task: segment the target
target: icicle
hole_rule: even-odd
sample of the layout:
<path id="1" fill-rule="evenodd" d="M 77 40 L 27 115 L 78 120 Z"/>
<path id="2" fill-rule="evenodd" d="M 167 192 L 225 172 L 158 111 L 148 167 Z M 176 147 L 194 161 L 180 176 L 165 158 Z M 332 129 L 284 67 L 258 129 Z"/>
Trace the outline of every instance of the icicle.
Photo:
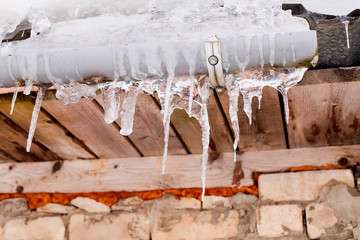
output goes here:
<path id="1" fill-rule="evenodd" d="M 233 79 L 235 78 L 231 75 L 228 75 L 226 79 L 228 93 L 229 99 L 229 111 L 231 122 L 235 137 L 233 146 L 234 150 L 234 162 L 236 162 L 236 151 L 238 144 L 240 136 L 239 122 L 238 119 L 238 108 L 239 88 L 238 81 Z"/>
<path id="2" fill-rule="evenodd" d="M 148 75 L 140 71 L 139 67 L 140 63 L 139 52 L 138 46 L 134 45 L 129 45 L 128 50 L 128 56 L 131 67 L 131 75 L 134 79 L 139 80 L 144 80 L 147 76 Z"/>
<path id="3" fill-rule="evenodd" d="M 171 109 L 171 105 L 172 97 L 171 88 L 172 82 L 174 78 L 174 73 L 171 73 L 167 79 L 166 82 L 165 105 L 163 116 L 164 132 L 164 151 L 162 163 L 162 174 L 166 173 L 165 172 L 166 163 L 168 148 L 169 131 L 170 119 L 172 113 Z"/>
<path id="4" fill-rule="evenodd" d="M 265 61 L 264 60 L 263 45 L 263 36 L 261 35 L 257 35 L 258 47 L 259 52 L 260 56 L 260 60 L 261 68 L 265 67 L 264 66 Z"/>
<path id="5" fill-rule="evenodd" d="M 25 82 L 25 87 L 23 93 L 25 95 L 29 95 L 33 86 L 33 81 L 29 79 L 26 79 Z"/>
<path id="6" fill-rule="evenodd" d="M 348 30 L 349 22 L 350 21 L 347 20 L 343 21 L 343 23 L 345 27 L 346 36 L 347 40 L 347 48 L 350 48 L 349 35 Z"/>
<path id="7" fill-rule="evenodd" d="M 275 50 L 276 52 L 275 45 L 275 36 L 277 35 L 273 34 L 269 34 L 270 48 L 270 64 L 272 68 L 274 66 L 275 56 Z"/>
<path id="8" fill-rule="evenodd" d="M 201 200 L 203 201 L 204 200 L 206 185 L 206 174 L 208 158 L 208 151 L 210 139 L 210 128 L 208 116 L 207 106 L 207 102 L 210 95 L 210 87 L 209 79 L 205 77 L 205 82 L 200 92 L 201 102 L 201 108 L 200 119 L 198 119 L 200 123 L 202 131 L 202 145 L 203 149 L 202 158 L 202 177 L 201 175 L 202 183 L 202 196 Z"/>
<path id="9" fill-rule="evenodd" d="M 189 116 L 191 116 L 193 100 L 194 86 L 195 76 L 194 78 L 195 73 L 196 61 L 197 56 L 197 52 L 196 48 L 194 49 L 192 48 L 195 48 L 191 46 L 191 43 L 190 43 L 183 46 L 182 51 L 183 54 L 185 59 L 189 66 L 190 83 L 189 96 L 188 112 Z"/>
<path id="10" fill-rule="evenodd" d="M 126 92 L 125 98 L 123 103 L 123 107 L 121 113 L 121 128 L 120 132 L 121 134 L 126 136 L 131 134 L 133 130 L 133 123 L 135 110 L 137 97 L 138 96 L 138 92 L 137 88 L 130 88 L 130 90 Z"/>
<path id="11" fill-rule="evenodd" d="M 105 88 L 102 92 L 103 100 L 104 106 L 103 104 L 104 114 L 104 121 L 108 124 L 109 124 L 115 121 L 118 117 L 119 112 L 121 104 L 120 99 L 120 94 L 116 92 L 116 89 L 112 86 L 107 88 Z"/>
<path id="12" fill-rule="evenodd" d="M 18 93 L 18 90 L 20 86 L 20 84 L 21 83 L 17 82 L 16 83 L 12 99 L 11 109 L 10 111 L 10 115 L 14 114 L 13 113 L 14 108 Z"/>
<path id="13" fill-rule="evenodd" d="M 178 60 L 178 51 L 174 52 L 174 50 L 172 49 L 164 49 L 164 61 L 165 59 L 168 75 L 168 77 L 166 81 L 166 87 L 164 107 L 162 110 L 163 114 L 164 134 L 164 151 L 162 163 L 162 174 L 166 173 L 165 172 L 166 162 L 168 149 L 169 129 L 170 119 L 172 111 L 171 108 L 171 102 L 173 97 L 173 93 L 171 91 L 172 83 L 174 79 L 175 75 L 175 70 Z"/>
<path id="14" fill-rule="evenodd" d="M 148 69 L 148 73 L 159 77 L 163 76 L 164 73 L 161 68 L 161 60 L 158 52 L 158 48 L 157 43 L 153 43 L 153 47 L 151 48 L 146 48 L 145 53 L 146 64 Z"/>
<path id="15" fill-rule="evenodd" d="M 41 107 L 42 101 L 44 97 L 47 87 L 39 87 L 39 88 L 32 115 L 29 132 L 28 135 L 26 152 L 30 152 L 30 150 L 32 142 L 36 127 L 37 121 Z"/>

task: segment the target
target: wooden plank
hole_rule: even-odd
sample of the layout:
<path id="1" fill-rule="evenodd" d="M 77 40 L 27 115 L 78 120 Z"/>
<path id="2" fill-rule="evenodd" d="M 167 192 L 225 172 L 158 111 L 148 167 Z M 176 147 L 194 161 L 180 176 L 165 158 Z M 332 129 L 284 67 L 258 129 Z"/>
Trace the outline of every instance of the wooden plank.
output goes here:
<path id="1" fill-rule="evenodd" d="M 87 159 L 94 157 L 89 153 L 71 138 L 66 131 L 60 127 L 55 123 L 46 115 L 42 112 L 40 112 L 34 137 L 42 144 L 61 158 L 64 159 Z M 19 126 L 23 129 L 29 129 L 32 113 L 34 105 L 31 101 L 30 97 L 27 97 L 20 94 L 17 103 L 16 103 L 13 115 L 10 115 L 11 97 L 10 95 L 4 96 L 0 99 L 0 111 Z"/>
<path id="2" fill-rule="evenodd" d="M 141 156 L 127 139 L 119 133 L 119 130 L 112 124 L 106 124 L 103 119 L 103 114 L 98 106 L 93 102 L 83 98 L 78 103 L 65 105 L 60 100 L 50 100 L 44 101 L 42 107 L 67 129 L 95 153 L 100 158 L 131 157 Z"/>
<path id="3" fill-rule="evenodd" d="M 163 154 L 164 144 L 164 130 L 162 122 L 162 118 L 159 107 L 157 105 L 154 101 L 151 96 L 143 94 L 139 94 L 137 100 L 134 118 L 133 133 L 128 136 L 144 156 L 155 156 Z M 169 136 L 169 146 L 168 151 L 169 155 L 186 154 L 186 151 L 172 129 L 170 129 Z M 103 103 L 102 96 L 98 95 L 96 99 L 102 107 Z M 121 117 L 119 113 L 119 117 L 116 121 L 117 125 L 121 126 Z M 122 102 L 123 100 L 124 94 L 122 94 Z"/>
<path id="4" fill-rule="evenodd" d="M 342 83 L 333 83 L 312 85 L 296 86 L 289 90 L 290 121 L 288 127 L 289 144 L 291 148 L 344 145 L 355 144 L 360 144 L 360 104 L 360 82 L 344 82 Z"/>
<path id="5" fill-rule="evenodd" d="M 190 153 L 195 154 L 203 153 L 202 152 L 202 137 L 201 128 L 199 123 L 194 117 L 190 118 L 189 117 L 185 110 L 179 109 L 175 109 L 172 114 L 171 117 L 171 123 L 174 127 L 180 136 L 190 152 Z M 214 148 L 212 144 L 210 144 L 210 150 L 211 152 Z"/>
<path id="6" fill-rule="evenodd" d="M 286 148 L 286 141 L 285 137 L 280 105 L 277 90 L 266 86 L 263 90 L 263 94 L 261 102 L 261 110 L 258 109 L 258 99 L 253 97 L 252 110 L 252 123 L 250 126 L 248 118 L 243 110 L 243 99 L 240 93 L 238 105 L 239 106 L 238 115 L 240 130 L 240 138 L 238 146 L 241 151 L 253 151 L 277 149 L 282 149 Z M 218 95 L 222 106 L 229 122 L 231 122 L 229 114 L 229 99 L 226 89 Z"/>
<path id="7" fill-rule="evenodd" d="M 135 191 L 180 188 L 201 188 L 201 167 L 202 155 L 197 155 L 168 156 L 166 175 L 161 175 L 161 157 L 154 157 L 96 160 L 78 160 L 58 162 L 12 163 L 0 164 L 0 192 L 5 193 L 22 192 L 26 193 L 47 192 L 61 192 L 65 193 L 84 192 Z M 326 166 L 330 164 L 337 165 L 340 158 L 347 158 L 349 166 L 360 162 L 360 144 L 352 146 L 325 147 L 319 148 L 290 149 L 266 151 L 246 152 L 237 155 L 238 162 L 233 163 L 233 153 L 210 154 L 208 165 L 206 186 L 210 188 L 215 187 L 228 187 L 241 182 L 237 182 L 237 176 L 241 176 L 243 171 L 245 175 L 244 181 L 252 178 L 252 172 L 274 172 L 287 170 L 291 167 L 310 166 Z"/>
<path id="8" fill-rule="evenodd" d="M 36 141 L 33 142 L 31 151 L 30 153 L 26 152 L 26 137 L 20 132 L 13 128 L 8 124 L 9 120 L 3 115 L 0 115 L 0 150 L 8 155 L 6 159 L 10 159 L 20 161 L 43 161 L 58 160 L 56 155 L 38 145 Z"/>
<path id="9" fill-rule="evenodd" d="M 212 148 L 213 151 L 222 152 L 229 152 L 233 151 L 233 139 L 230 131 L 228 125 L 229 124 L 221 109 L 222 106 L 217 102 L 213 91 L 212 90 L 208 105 L 208 112 L 210 127 L 210 136 L 216 149 Z"/>
<path id="10" fill-rule="evenodd" d="M 347 82 L 360 81 L 360 68 L 359 66 L 356 66 L 352 67 L 341 67 L 337 68 L 319 69 L 312 69 L 307 71 L 304 75 L 302 81 L 297 85 L 311 85 L 315 84 L 328 83 Z"/>
<path id="11" fill-rule="evenodd" d="M 308 148 L 288 149 L 267 151 L 245 152 L 237 155 L 237 161 L 241 162 L 241 166 L 244 172 L 245 179 L 251 179 L 253 172 L 274 172 L 285 171 L 292 167 L 313 166 L 318 166 L 339 165 L 338 161 L 342 162 L 347 161 L 347 165 L 350 166 L 355 165 L 360 162 L 360 145 L 350 145 L 348 146 L 336 146 L 330 147 Z"/>
<path id="12" fill-rule="evenodd" d="M 192 187 L 197 188 L 201 187 L 201 167 L 202 155 L 182 155 L 178 156 L 169 156 L 167 160 L 166 174 L 162 176 L 160 162 L 161 157 L 151 157 L 101 160 L 78 160 L 59 162 L 53 162 L 45 164 L 46 162 L 30 164 L 25 163 L 17 164 L 0 164 L 0 192 L 4 193 L 17 192 L 20 190 L 25 193 L 48 192 L 62 192 L 66 193 L 83 192 L 132 191 L 137 191 L 161 189 L 183 188 Z M 232 171 L 234 166 L 234 162 L 219 158 L 209 166 L 207 174 L 207 187 L 211 187 L 230 186 L 232 182 Z M 57 171 L 53 172 L 57 163 Z M 9 170 L 9 166 L 12 166 L 11 170 Z"/>

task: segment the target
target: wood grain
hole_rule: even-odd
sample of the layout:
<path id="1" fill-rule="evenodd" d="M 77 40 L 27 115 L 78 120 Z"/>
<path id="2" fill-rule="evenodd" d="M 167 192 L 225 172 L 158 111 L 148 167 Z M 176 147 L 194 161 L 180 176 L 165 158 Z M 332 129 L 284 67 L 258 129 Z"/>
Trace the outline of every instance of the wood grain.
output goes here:
<path id="1" fill-rule="evenodd" d="M 297 86 L 289 90 L 290 121 L 288 127 L 289 144 L 291 148 L 329 146 L 356 144 L 360 144 L 360 82 L 344 82 L 342 83 L 331 83 L 312 85 Z"/>
<path id="2" fill-rule="evenodd" d="M 154 101 L 151 96 L 143 94 L 139 94 L 137 100 L 134 118 L 133 132 L 128 136 L 144 156 L 155 156 L 163 154 L 164 144 L 164 130 L 162 122 L 162 118 L 159 107 L 157 105 Z M 186 154 L 186 151 L 172 129 L 170 129 L 169 136 L 169 154 L 175 155 L 180 154 Z M 102 107 L 103 104 L 102 95 L 98 95 L 96 99 Z M 121 127 L 121 117 L 119 113 L 119 117 L 115 122 Z M 122 94 L 121 98 L 123 102 L 124 93 Z"/>
<path id="3" fill-rule="evenodd" d="M 41 148 L 36 142 L 36 141 L 32 144 L 32 148 L 30 153 L 26 152 L 26 138 L 23 134 L 16 130 L 8 124 L 5 116 L 0 115 L 0 149 L 3 153 L 7 153 L 6 158 L 19 161 L 46 161 L 57 160 L 57 156 L 52 153 L 49 150 Z"/>
<path id="4" fill-rule="evenodd" d="M 245 152 L 237 155 L 237 161 L 241 162 L 242 168 L 245 174 L 245 179 L 252 178 L 252 172 L 272 172 L 287 171 L 290 167 L 313 166 L 339 165 L 338 161 L 342 158 L 346 158 L 349 166 L 354 165 L 360 162 L 360 145 L 351 145 L 349 146 L 336 146 L 330 147 L 308 148 L 289 149 L 265 151 L 249 152 Z"/>
<path id="5" fill-rule="evenodd" d="M 179 156 L 169 156 L 167 162 L 167 167 L 165 176 L 161 174 L 160 157 L 151 157 L 101 160 L 83 160 L 65 161 L 61 163 L 61 168 L 54 172 L 53 167 L 57 162 L 47 162 L 30 164 L 24 163 L 4 164 L 0 164 L 0 192 L 5 193 L 16 192 L 20 185 L 23 193 L 50 192 L 62 192 L 66 193 L 83 192 L 129 191 L 136 191 L 162 189 L 183 188 L 197 188 L 201 187 L 201 167 L 202 155 L 181 155 Z M 207 187 L 213 187 L 230 186 L 232 182 L 232 172 L 234 165 L 233 160 L 229 161 L 221 157 L 208 166 L 207 179 Z M 9 171 L 9 166 L 13 167 Z"/>
<path id="6" fill-rule="evenodd" d="M 253 97 L 252 110 L 252 124 L 249 126 L 249 121 L 243 109 L 243 99 L 240 93 L 238 105 L 239 106 L 238 115 L 240 130 L 240 140 L 238 146 L 241 151 L 253 151 L 277 149 L 282 149 L 286 148 L 286 141 L 285 137 L 280 105 L 277 90 L 266 86 L 263 90 L 263 94 L 261 102 L 261 110 L 258 109 L 258 99 Z M 229 106 L 229 99 L 226 89 L 224 91 L 218 94 L 222 107 L 230 123 Z"/>
<path id="7" fill-rule="evenodd" d="M 94 157 L 84 149 L 71 138 L 65 130 L 60 127 L 55 123 L 46 115 L 42 112 L 40 112 L 34 137 L 42 144 L 57 155 L 62 159 L 87 159 Z M 1 96 L 0 103 L 0 111 L 19 126 L 23 129 L 28 130 L 30 125 L 31 118 L 34 105 L 31 100 L 31 97 L 24 96 L 21 94 L 19 94 L 19 99 L 16 104 L 13 115 L 10 115 L 11 96 Z"/>
<path id="8" fill-rule="evenodd" d="M 78 160 L 58 162 L 8 163 L 0 163 L 0 193 L 14 193 L 21 188 L 23 193 L 52 192 L 74 193 L 81 192 L 135 191 L 180 188 L 201 188 L 201 167 L 202 155 L 193 155 L 168 156 L 166 175 L 161 175 L 160 157 L 127 158 L 91 160 Z M 233 185 L 235 176 L 244 176 L 242 180 L 252 180 L 252 172 L 272 172 L 285 171 L 292 167 L 337 165 L 340 158 L 347 158 L 349 166 L 360 162 L 360 144 L 350 146 L 324 147 L 318 148 L 288 149 L 267 151 L 245 152 L 237 155 L 237 162 L 233 163 L 233 153 L 211 154 L 208 164 L 206 187 L 229 187 Z M 238 181 L 242 183 L 247 181 Z"/>
<path id="9" fill-rule="evenodd" d="M 103 119 L 103 114 L 97 105 L 93 102 L 83 98 L 78 103 L 65 105 L 60 100 L 43 101 L 43 108 L 49 113 L 68 130 L 79 139 L 88 147 L 100 158 L 129 157 L 133 157 L 140 156 L 136 150 L 118 131 L 118 129 L 111 124 L 106 124 Z"/>

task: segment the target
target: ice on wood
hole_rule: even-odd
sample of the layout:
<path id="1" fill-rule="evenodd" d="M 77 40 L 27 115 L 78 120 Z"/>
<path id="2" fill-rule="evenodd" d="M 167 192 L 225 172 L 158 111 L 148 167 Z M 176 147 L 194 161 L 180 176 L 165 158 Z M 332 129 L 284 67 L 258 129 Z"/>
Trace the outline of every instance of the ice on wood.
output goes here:
<path id="1" fill-rule="evenodd" d="M 252 117 L 252 98 L 258 96 L 260 106 L 263 87 L 270 86 L 276 89 L 283 95 L 287 122 L 289 117 L 287 98 L 287 90 L 301 80 L 307 68 L 293 68 L 303 56 L 293 43 L 296 39 L 292 31 L 308 31 L 308 23 L 303 19 L 292 17 L 290 12 L 282 11 L 278 5 L 265 4 L 260 12 L 247 1 L 242 5 L 234 1 L 225 1 L 225 7 L 188 0 L 180 3 L 153 1 L 149 6 L 150 11 L 145 10 L 139 15 L 120 12 L 105 14 L 93 14 L 88 18 L 79 8 L 74 16 L 66 16 L 61 20 L 44 12 L 35 12 L 28 16 L 33 30 L 30 38 L 19 42 L 6 44 L 0 49 L 1 56 L 7 58 L 8 75 L 15 82 L 20 78 L 25 81 L 24 94 L 29 94 L 33 85 L 47 79 L 53 84 L 57 91 L 55 96 L 65 104 L 76 103 L 83 97 L 93 100 L 99 90 L 103 96 L 104 119 L 107 124 L 114 122 L 121 115 L 121 134 L 126 135 L 132 134 L 137 96 L 141 93 L 152 94 L 156 93 L 160 101 L 164 127 L 164 149 L 161 173 L 165 174 L 171 115 L 175 109 L 184 109 L 190 117 L 195 117 L 201 126 L 203 154 L 202 163 L 202 199 L 205 193 L 206 175 L 210 137 L 210 127 L 207 106 L 211 90 L 208 77 L 203 74 L 207 64 L 204 45 L 207 37 L 216 34 L 220 41 L 229 99 L 229 112 L 234 135 L 234 162 L 236 158 L 236 151 L 240 136 L 240 130 L 238 116 L 238 99 L 241 92 L 244 100 L 244 109 L 251 125 Z M 110 64 L 97 63 L 106 74 L 99 76 L 84 76 L 87 70 L 98 66 L 87 66 L 86 57 L 89 51 L 95 54 L 101 53 L 110 58 Z M 30 150 L 31 142 L 35 131 L 36 123 L 45 91 L 45 87 L 40 87 L 36 100 L 29 133 L 27 150 Z M 120 93 L 125 96 L 121 105 Z M 75 56 L 70 59 L 65 56 Z M 243 34 L 238 36 L 235 32 Z"/>
<path id="2" fill-rule="evenodd" d="M 30 124 L 30 127 L 28 135 L 26 151 L 29 152 L 30 152 L 32 142 L 36 128 L 37 121 L 41 107 L 42 102 L 46 91 L 47 87 L 43 87 L 41 86 L 38 91 L 37 96 L 34 107 Z"/>

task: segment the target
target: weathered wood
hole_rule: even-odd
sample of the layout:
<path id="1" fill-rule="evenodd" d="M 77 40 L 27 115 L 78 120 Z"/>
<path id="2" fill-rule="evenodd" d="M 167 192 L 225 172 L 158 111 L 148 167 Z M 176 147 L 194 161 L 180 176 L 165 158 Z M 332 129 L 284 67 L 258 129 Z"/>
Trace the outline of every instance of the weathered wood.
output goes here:
<path id="1" fill-rule="evenodd" d="M 24 193 L 31 192 L 86 192 L 129 191 L 136 191 L 162 189 L 194 187 L 201 187 L 201 167 L 202 155 L 181 155 L 179 156 L 169 156 L 167 160 L 166 174 L 162 176 L 161 172 L 160 157 L 151 157 L 101 160 L 79 160 L 59 162 L 39 162 L 32 164 L 23 163 L 19 164 L 0 164 L 0 192 L 6 193 L 17 192 L 20 188 Z M 219 158 L 210 165 L 207 174 L 207 187 L 231 186 L 232 181 L 232 172 L 234 165 L 233 161 L 228 161 L 224 158 Z M 9 166 L 13 166 L 11 171 Z"/>
<path id="2" fill-rule="evenodd" d="M 360 81 L 360 67 L 356 66 L 352 67 L 342 67 L 336 68 L 320 69 L 316 69 L 308 70 L 304 75 L 302 81 L 297 85 L 309 85 L 325 83 L 332 83 L 349 82 Z"/>
<path id="3" fill-rule="evenodd" d="M 12 163 L 6 163 L 0 164 L 0 193 L 13 193 L 21 191 L 25 193 L 34 192 L 62 192 L 66 193 L 83 192 L 132 191 L 179 188 L 201 188 L 201 155 L 182 155 L 180 156 L 168 156 L 166 175 L 161 175 L 161 157 L 126 158 L 101 160 L 77 160 L 60 162 Z M 206 187 L 228 187 L 238 182 L 234 181 L 237 176 L 242 176 L 241 171 L 245 172 L 245 180 L 252 179 L 252 172 L 274 172 L 287 170 L 291 167 L 308 166 L 326 166 L 330 164 L 337 165 L 340 158 L 347 158 L 349 166 L 360 161 L 360 145 L 346 146 L 298 149 L 289 149 L 268 151 L 246 152 L 237 155 L 238 162 L 233 163 L 233 153 L 210 154 L 208 165 Z"/>
<path id="4" fill-rule="evenodd" d="M 60 127 L 55 123 L 47 116 L 42 112 L 40 112 L 34 137 L 41 143 L 61 158 L 64 159 L 87 159 L 94 157 L 72 139 L 65 130 Z M 10 115 L 11 97 L 7 96 L 3 96 L 0 100 L 0 111 L 19 126 L 23 129 L 28 130 L 30 125 L 31 118 L 34 105 L 30 100 L 30 97 L 26 97 L 21 94 L 19 97 L 19 101 L 16 103 L 13 115 Z"/>
<path id="5" fill-rule="evenodd" d="M 154 101 L 151 96 L 143 94 L 139 94 L 137 100 L 134 118 L 133 130 L 132 134 L 128 136 L 144 156 L 155 156 L 163 154 L 164 144 L 164 130 L 162 122 L 162 117 L 159 109 L 157 105 Z M 177 155 L 178 154 L 186 154 L 186 151 L 172 129 L 170 129 L 169 136 L 169 154 Z M 96 99 L 102 107 L 103 105 L 102 96 L 98 95 Z M 119 117 L 116 121 L 117 125 L 121 126 L 121 116 L 119 113 Z M 124 94 L 122 94 L 122 102 L 123 100 Z"/>
<path id="6" fill-rule="evenodd" d="M 60 100 L 54 100 L 44 101 L 42 107 L 67 129 L 95 153 L 100 158 L 131 157 L 141 156 L 140 155 L 127 139 L 121 135 L 113 124 L 106 124 L 103 119 L 103 114 L 99 108 L 95 103 L 86 99 L 81 99 L 78 103 L 65 105 Z"/>
<path id="7" fill-rule="evenodd" d="M 360 144 L 360 104 L 360 82 L 345 82 L 341 83 L 331 83 L 314 85 L 296 86 L 289 90 L 290 121 L 288 127 L 289 144 L 291 148 L 327 146 L 356 144 Z"/>
<path id="8" fill-rule="evenodd" d="M 248 179 L 252 178 L 252 172 L 272 172 L 285 171 L 292 167 L 311 166 L 316 166 L 339 165 L 339 160 L 343 162 L 345 158 L 348 166 L 350 166 L 360 162 L 360 145 L 350 145 L 348 146 L 337 146 L 329 147 L 309 148 L 287 149 L 266 151 L 248 152 L 241 153 L 237 155 L 237 161 L 241 162 L 241 166 L 244 172 L 244 178 Z"/>
<path id="9" fill-rule="evenodd" d="M 255 151 L 259 150 L 282 149 L 286 148 L 286 141 L 285 137 L 280 105 L 277 90 L 266 86 L 263 90 L 263 94 L 261 102 L 261 110 L 258 109 L 258 99 L 253 97 L 252 110 L 252 124 L 249 126 L 249 121 L 243 109 L 243 99 L 240 93 L 238 105 L 239 108 L 238 115 L 240 130 L 240 140 L 238 146 L 241 151 Z M 228 120 L 231 123 L 229 112 L 229 99 L 226 89 L 224 91 L 218 94 L 219 98 Z"/>
<path id="10" fill-rule="evenodd" d="M 223 112 L 221 109 L 222 106 L 216 101 L 216 97 L 213 91 L 209 99 L 208 108 L 208 114 L 210 126 L 210 136 L 216 148 L 212 147 L 212 151 L 223 152 L 229 152 L 233 151 L 233 140 L 229 129 L 227 120 L 225 116 L 223 116 Z"/>
<path id="11" fill-rule="evenodd" d="M 31 153 L 26 152 L 26 137 L 21 133 L 12 127 L 7 123 L 8 119 L 4 115 L 0 115 L 0 149 L 3 153 L 7 153 L 8 155 L 3 156 L 2 159 L 9 159 L 21 161 L 31 161 L 35 160 L 42 161 L 46 161 L 57 160 L 56 155 L 52 154 L 49 150 L 41 148 L 35 141 L 32 145 Z"/>

